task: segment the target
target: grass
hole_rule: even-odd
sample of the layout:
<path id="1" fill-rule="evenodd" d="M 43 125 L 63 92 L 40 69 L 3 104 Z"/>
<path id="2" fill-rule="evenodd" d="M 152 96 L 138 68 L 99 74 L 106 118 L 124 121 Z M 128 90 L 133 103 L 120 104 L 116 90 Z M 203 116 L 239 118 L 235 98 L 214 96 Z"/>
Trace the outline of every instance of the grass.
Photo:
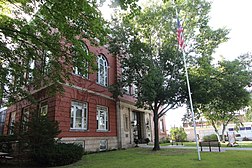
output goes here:
<path id="1" fill-rule="evenodd" d="M 252 167 L 252 151 L 238 151 L 214 152 L 201 152 L 201 161 L 198 161 L 197 151 L 189 149 L 162 149 L 159 151 L 153 151 L 148 148 L 130 148 L 132 149 L 114 151 L 108 152 L 104 152 L 86 155 L 83 156 L 82 160 L 71 165 L 59 167 L 60 168 L 73 168 L 71 167 L 80 168 L 102 168 L 100 167 L 109 168 L 171 168 L 193 168 L 197 167 L 204 168 L 210 168 L 221 167 L 236 168 L 234 167 L 245 168 Z"/>
<path id="2" fill-rule="evenodd" d="M 249 148 L 252 148 L 252 141 L 243 141 L 241 142 L 237 141 L 238 145 L 238 146 L 235 147 Z M 192 147 L 196 147 L 196 143 L 194 142 L 183 142 L 184 147 L 185 146 Z M 160 146 L 169 146 L 172 144 L 170 143 L 162 143 L 164 144 L 160 144 Z M 228 142 L 224 142 L 226 143 L 221 143 L 221 146 L 224 147 L 229 147 L 227 146 Z M 180 142 L 179 145 L 181 144 Z"/>

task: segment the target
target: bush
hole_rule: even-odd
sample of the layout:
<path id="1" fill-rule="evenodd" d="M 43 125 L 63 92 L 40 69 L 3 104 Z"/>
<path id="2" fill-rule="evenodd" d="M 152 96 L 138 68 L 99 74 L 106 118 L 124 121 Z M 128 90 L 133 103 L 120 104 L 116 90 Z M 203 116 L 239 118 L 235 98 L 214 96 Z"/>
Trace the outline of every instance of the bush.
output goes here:
<path id="1" fill-rule="evenodd" d="M 45 166 L 59 166 L 71 164 L 81 159 L 83 155 L 83 150 L 82 146 L 74 144 L 71 144 L 60 143 L 56 144 L 51 147 L 45 148 L 41 148 L 37 151 L 34 151 L 34 153 L 32 155 L 33 160 L 38 163 Z"/>
<path id="2" fill-rule="evenodd" d="M 3 135 L 1 136 L 0 137 L 0 143 L 3 142 L 16 141 L 17 139 L 17 137 L 13 135 L 9 135 L 5 136 L 7 135 Z"/>
<path id="3" fill-rule="evenodd" d="M 204 135 L 203 140 L 204 142 L 217 141 L 218 141 L 218 138 L 216 134 L 213 134 L 205 136 Z"/>
<path id="4" fill-rule="evenodd" d="M 9 136 L 0 136 L 0 150 L 1 152 L 12 153 L 13 151 L 12 144 L 15 143 L 16 139 L 17 140 L 16 136 L 12 135 L 7 135 Z"/>
<path id="5" fill-rule="evenodd" d="M 170 131 L 171 139 L 172 140 L 178 142 L 183 142 L 187 140 L 187 135 L 184 129 L 185 128 L 179 127 L 181 128 L 175 127 L 173 129 L 172 127 Z"/>
<path id="6" fill-rule="evenodd" d="M 144 140 L 147 145 L 149 145 L 147 144 L 151 141 L 150 140 L 149 138 L 145 138 Z"/>
<path id="7" fill-rule="evenodd" d="M 245 137 L 241 140 L 244 141 L 251 141 L 251 139 L 246 137 Z"/>
<path id="8" fill-rule="evenodd" d="M 170 138 L 168 137 L 162 137 L 159 141 L 160 144 L 165 143 L 170 143 Z"/>

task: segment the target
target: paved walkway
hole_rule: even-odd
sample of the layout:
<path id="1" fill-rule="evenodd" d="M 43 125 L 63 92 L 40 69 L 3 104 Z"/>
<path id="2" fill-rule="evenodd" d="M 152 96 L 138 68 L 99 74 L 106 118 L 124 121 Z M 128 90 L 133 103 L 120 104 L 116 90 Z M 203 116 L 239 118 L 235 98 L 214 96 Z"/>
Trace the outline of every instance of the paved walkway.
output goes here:
<path id="1" fill-rule="evenodd" d="M 252 151 L 252 148 L 248 148 L 236 147 L 221 147 L 221 152 L 224 152 L 229 150 L 244 151 Z M 185 149 L 195 149 L 196 151 L 196 146 L 194 147 L 185 146 L 181 145 L 170 145 L 168 146 L 160 146 L 161 150 L 163 147 L 164 149 L 167 148 Z M 144 144 L 139 144 L 139 147 L 146 148 L 153 148 L 153 146 Z M 212 147 L 211 150 L 212 148 L 212 152 L 219 152 L 218 149 L 218 147 Z M 209 147 L 203 147 L 203 152 L 208 151 L 209 151 Z"/>

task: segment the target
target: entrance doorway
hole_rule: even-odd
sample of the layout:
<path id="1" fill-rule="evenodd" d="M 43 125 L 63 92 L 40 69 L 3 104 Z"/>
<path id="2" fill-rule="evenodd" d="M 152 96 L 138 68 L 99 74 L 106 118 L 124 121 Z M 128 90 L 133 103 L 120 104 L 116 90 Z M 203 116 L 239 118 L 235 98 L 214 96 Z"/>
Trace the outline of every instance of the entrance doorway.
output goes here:
<path id="1" fill-rule="evenodd" d="M 140 143 L 144 143 L 144 137 L 145 139 L 144 132 L 144 113 L 138 112 L 133 112 L 133 116 L 134 124 L 133 132 L 134 140 L 137 139 L 138 139 L 139 144 Z"/>

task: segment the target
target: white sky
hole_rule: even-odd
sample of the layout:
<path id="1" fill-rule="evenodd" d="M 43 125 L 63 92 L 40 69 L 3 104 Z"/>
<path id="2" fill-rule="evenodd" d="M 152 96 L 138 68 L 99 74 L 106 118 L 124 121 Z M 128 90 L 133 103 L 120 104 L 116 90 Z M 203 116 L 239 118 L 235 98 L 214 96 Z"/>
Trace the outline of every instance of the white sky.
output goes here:
<path id="1" fill-rule="evenodd" d="M 251 19 L 252 15 L 252 0 L 213 0 L 211 12 L 210 14 L 211 18 L 209 24 L 215 28 L 224 27 L 231 30 L 228 37 L 230 38 L 227 42 L 220 45 L 216 52 L 215 56 L 223 55 L 227 59 L 232 60 L 236 58 L 242 54 L 252 51 L 251 43 L 250 42 L 252 38 L 252 34 L 249 30 L 252 25 Z"/>
<path id="2" fill-rule="evenodd" d="M 217 59 L 221 58 L 218 56 L 222 55 L 225 59 L 232 60 L 243 54 L 248 52 L 252 52 L 252 47 L 250 42 L 252 38 L 252 34 L 250 30 L 249 30 L 252 24 L 250 17 L 252 17 L 252 0 L 208 0 L 213 2 L 212 7 L 210 14 L 211 19 L 209 23 L 214 29 L 219 28 L 225 27 L 231 31 L 228 36 L 230 39 L 226 42 L 222 44 L 216 49 L 216 53 L 213 56 Z M 179 109 L 168 112 L 166 117 L 167 121 L 167 128 L 170 128 L 172 126 L 181 126 L 181 118 L 186 111 L 185 108 L 179 108 Z M 108 9 L 104 8 L 102 11 L 107 14 L 106 18 L 109 18 L 108 15 L 109 14 Z M 140 1 L 146 1 L 142 0 Z"/>
<path id="3" fill-rule="evenodd" d="M 244 53 L 252 52 L 252 46 L 251 44 L 252 34 L 249 29 L 252 25 L 251 19 L 252 15 L 252 0 L 210 0 L 213 2 L 211 11 L 210 15 L 211 19 L 209 23 L 213 28 L 220 28 L 225 27 L 231 31 L 228 36 L 230 39 L 226 42 L 220 45 L 218 49 L 216 49 L 216 54 L 215 52 L 214 56 L 217 60 L 221 54 L 225 59 L 232 60 Z M 168 130 L 172 126 L 181 126 L 182 124 L 181 119 L 186 112 L 186 108 L 180 108 L 175 110 L 168 112 L 166 117 L 167 125 Z"/>

